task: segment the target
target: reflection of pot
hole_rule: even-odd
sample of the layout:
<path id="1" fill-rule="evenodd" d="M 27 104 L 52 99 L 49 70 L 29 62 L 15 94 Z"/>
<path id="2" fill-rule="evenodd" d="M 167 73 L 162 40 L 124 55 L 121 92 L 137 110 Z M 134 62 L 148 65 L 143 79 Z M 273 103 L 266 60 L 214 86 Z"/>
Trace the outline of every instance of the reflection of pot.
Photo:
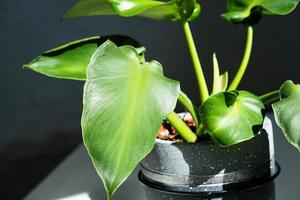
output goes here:
<path id="1" fill-rule="evenodd" d="M 164 193 L 163 190 L 172 192 L 189 193 L 220 193 L 230 191 L 241 190 L 266 183 L 273 179 L 277 175 L 279 170 L 275 164 L 272 124 L 270 119 L 266 117 L 264 123 L 263 128 L 257 136 L 250 140 L 228 147 L 222 147 L 211 141 L 204 141 L 193 144 L 179 143 L 175 143 L 158 140 L 153 150 L 141 163 L 141 168 L 140 179 L 144 184 L 148 186 L 147 193 L 153 193 L 149 187 L 159 189 L 157 195 Z"/>

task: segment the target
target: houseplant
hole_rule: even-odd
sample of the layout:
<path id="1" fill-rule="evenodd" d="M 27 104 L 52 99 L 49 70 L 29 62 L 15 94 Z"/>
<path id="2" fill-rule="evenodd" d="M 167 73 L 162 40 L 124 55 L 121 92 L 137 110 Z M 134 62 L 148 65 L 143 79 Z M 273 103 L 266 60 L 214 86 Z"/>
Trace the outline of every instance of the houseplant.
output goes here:
<path id="1" fill-rule="evenodd" d="M 65 19 L 83 16 L 100 15 L 117 15 L 128 17 L 137 15 L 159 20 L 164 19 L 181 22 L 186 36 L 198 83 L 201 102 L 194 103 L 180 90 L 179 83 L 164 76 L 161 65 L 156 61 L 146 62 L 144 57 L 145 48 L 132 39 L 122 36 L 93 37 L 73 42 L 46 52 L 24 66 L 40 73 L 53 77 L 80 80 L 85 80 L 82 121 L 83 139 L 97 171 L 103 180 L 109 198 L 134 169 L 139 162 L 150 152 L 155 143 L 156 136 L 162 122 L 165 117 L 177 131 L 185 142 L 194 143 L 206 137 L 210 137 L 223 146 L 233 145 L 253 138 L 257 131 L 254 127 L 261 127 L 264 116 L 262 111 L 266 104 L 271 104 L 275 112 L 276 121 L 289 141 L 299 149 L 300 145 L 300 127 L 298 123 L 300 116 L 300 86 L 290 81 L 285 82 L 280 89 L 259 97 L 247 91 L 238 91 L 237 88 L 245 72 L 250 58 L 253 38 L 253 27 L 264 14 L 274 14 L 281 15 L 293 12 L 300 0 L 259 0 L 228 0 L 227 12 L 223 16 L 228 22 L 247 25 L 247 39 L 245 53 L 240 67 L 230 84 L 228 84 L 228 73 L 220 74 L 217 59 L 214 55 L 214 81 L 212 87 L 212 92 L 209 92 L 189 26 L 189 22 L 196 19 L 200 13 L 200 4 L 195 0 L 175 0 L 169 1 L 143 0 L 80 0 L 64 15 Z M 177 100 L 190 112 L 197 128 L 193 132 L 173 110 Z"/>

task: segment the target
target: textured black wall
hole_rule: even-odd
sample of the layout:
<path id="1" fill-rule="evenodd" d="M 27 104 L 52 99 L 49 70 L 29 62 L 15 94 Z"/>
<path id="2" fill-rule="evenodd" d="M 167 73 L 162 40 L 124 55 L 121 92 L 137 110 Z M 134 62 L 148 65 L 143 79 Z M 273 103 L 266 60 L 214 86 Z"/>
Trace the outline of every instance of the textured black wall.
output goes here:
<path id="1" fill-rule="evenodd" d="M 163 21 L 154 21 L 140 18 L 94 17 L 68 21 L 60 23 L 59 19 L 72 4 L 74 0 L 45 0 L 41 1 L 31 0 L 1 0 L 0 13 L 0 107 L 0 143 L 5 143 L 16 139 L 35 140 L 44 140 L 52 135 L 66 133 L 80 134 L 81 96 L 83 83 L 72 81 L 50 79 L 21 68 L 22 64 L 26 62 L 43 51 L 73 40 L 94 35 L 115 34 L 124 34 L 134 37 L 145 45 L 148 51 L 147 57 L 161 62 L 164 66 L 165 72 L 169 77 L 182 81 L 183 90 L 197 100 L 197 88 L 183 33 L 180 24 Z M 284 17 L 272 16 L 265 17 L 261 23 L 255 27 L 254 51 L 247 75 L 240 88 L 249 89 L 259 94 L 278 88 L 284 80 L 291 79 L 300 83 L 300 55 L 300 28 L 299 24 L 300 12 L 299 8 L 294 13 Z M 229 70 L 231 78 L 242 57 L 245 35 L 245 27 L 232 25 L 223 21 L 219 16 L 225 9 L 225 0 L 211 0 L 202 2 L 203 10 L 201 16 L 192 26 L 199 52 L 208 77 L 208 81 L 211 81 L 212 57 L 213 52 L 217 53 L 222 70 Z"/>

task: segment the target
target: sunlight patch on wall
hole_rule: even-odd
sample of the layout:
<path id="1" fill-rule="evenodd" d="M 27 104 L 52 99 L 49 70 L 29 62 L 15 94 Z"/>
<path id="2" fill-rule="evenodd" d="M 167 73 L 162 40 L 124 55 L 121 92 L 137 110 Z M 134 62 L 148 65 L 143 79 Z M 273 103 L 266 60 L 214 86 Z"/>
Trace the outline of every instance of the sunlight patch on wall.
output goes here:
<path id="1" fill-rule="evenodd" d="M 57 199 L 54 200 L 91 200 L 91 199 L 88 193 L 81 193 L 79 194 L 78 194 L 70 196 Z"/>

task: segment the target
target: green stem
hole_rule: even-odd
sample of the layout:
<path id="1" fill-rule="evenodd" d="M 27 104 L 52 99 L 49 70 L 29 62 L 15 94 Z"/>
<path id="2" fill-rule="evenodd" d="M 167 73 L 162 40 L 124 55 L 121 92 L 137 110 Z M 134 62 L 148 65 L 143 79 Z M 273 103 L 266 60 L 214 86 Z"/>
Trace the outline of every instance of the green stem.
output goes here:
<path id="1" fill-rule="evenodd" d="M 249 26 L 247 30 L 247 38 L 245 50 L 243 58 L 240 66 L 237 73 L 228 89 L 228 91 L 236 90 L 240 82 L 244 75 L 248 65 L 251 55 L 253 40 L 253 27 L 251 26 Z"/>
<path id="2" fill-rule="evenodd" d="M 193 37 L 188 22 L 183 22 L 183 27 L 184 31 L 187 41 L 193 64 L 197 79 L 198 83 L 199 91 L 200 92 L 201 102 L 204 102 L 209 96 L 209 94 L 205 78 L 203 72 L 199 57 L 197 51 Z"/>
<path id="3" fill-rule="evenodd" d="M 262 95 L 259 97 L 260 99 L 264 104 L 265 105 L 269 105 L 274 103 L 280 100 L 280 94 L 279 90 L 278 90 Z"/>
<path id="4" fill-rule="evenodd" d="M 189 98 L 184 92 L 180 91 L 180 93 L 178 99 L 179 101 L 184 107 L 192 116 L 198 126 L 199 119 L 199 116 L 196 111 L 196 107 Z"/>
<path id="5" fill-rule="evenodd" d="M 167 117 L 167 119 L 171 124 L 177 131 L 182 137 L 183 139 L 189 143 L 195 143 L 197 139 L 197 137 L 185 123 L 173 110 Z"/>

